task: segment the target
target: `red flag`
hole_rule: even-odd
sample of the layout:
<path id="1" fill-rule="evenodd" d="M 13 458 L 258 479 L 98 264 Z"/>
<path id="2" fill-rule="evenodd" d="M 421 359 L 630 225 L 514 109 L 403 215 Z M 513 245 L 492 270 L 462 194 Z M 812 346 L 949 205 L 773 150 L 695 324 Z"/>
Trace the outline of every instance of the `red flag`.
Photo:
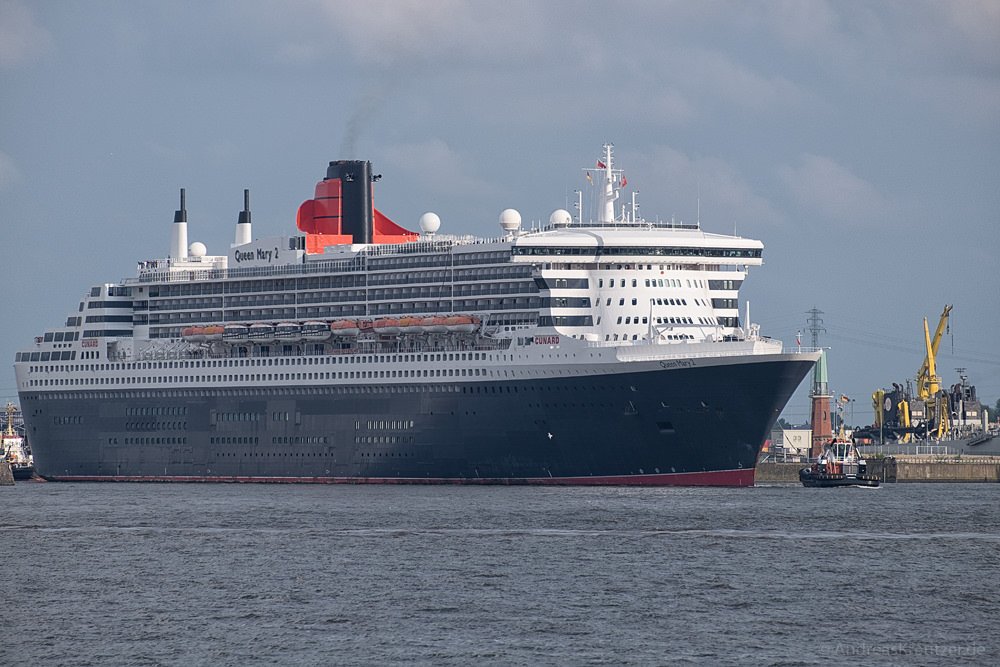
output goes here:
<path id="1" fill-rule="evenodd" d="M 599 160 L 597 160 L 597 164 L 596 162 L 597 167 L 602 169 L 606 168 L 606 164 Z"/>
<path id="2" fill-rule="evenodd" d="M 621 180 L 620 185 L 623 189 L 627 186 L 627 179 L 623 173 Z"/>

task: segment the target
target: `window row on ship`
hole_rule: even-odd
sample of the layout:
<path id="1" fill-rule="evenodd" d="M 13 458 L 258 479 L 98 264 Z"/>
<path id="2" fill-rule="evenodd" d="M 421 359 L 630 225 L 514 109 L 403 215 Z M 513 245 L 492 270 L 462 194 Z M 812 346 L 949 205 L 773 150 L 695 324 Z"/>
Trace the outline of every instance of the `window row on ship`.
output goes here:
<path id="1" fill-rule="evenodd" d="M 363 290 L 323 291 L 264 294 L 246 294 L 223 297 L 165 299 L 149 303 L 148 308 L 136 307 L 137 311 L 148 310 L 154 312 L 216 308 L 238 308 L 242 306 L 262 306 L 308 304 L 331 304 L 361 301 L 397 300 L 423 298 L 449 298 L 453 296 L 465 296 L 538 293 L 538 287 L 531 281 L 497 282 L 474 284 L 435 285 L 394 288 L 383 288 Z M 127 321 L 115 318 L 128 316 L 97 316 L 107 318 L 102 321 Z"/>
<path id="2" fill-rule="evenodd" d="M 738 291 L 743 281 L 737 280 L 716 280 L 684 279 L 687 288 L 707 288 L 712 291 Z M 644 278 L 643 287 L 666 288 L 682 288 L 681 279 L 671 278 Z M 612 277 L 607 280 L 607 287 L 612 288 L 617 286 L 627 287 L 629 279 Z M 639 278 L 631 278 L 631 287 L 639 287 Z M 598 288 L 605 288 L 605 278 L 598 278 Z"/>
<path id="3" fill-rule="evenodd" d="M 681 257 L 730 258 L 761 258 L 762 250 L 758 248 L 722 248 L 678 246 L 603 246 L 599 247 L 587 246 L 525 246 L 514 246 L 511 253 L 515 256 L 617 256 L 660 257 L 664 256 Z"/>
<path id="4" fill-rule="evenodd" d="M 270 382 L 381 379 L 465 377 L 487 377 L 487 370 L 482 368 L 440 368 L 438 369 L 404 369 L 398 370 L 340 371 L 288 373 L 207 374 L 196 376 L 171 376 L 167 375 L 147 376 L 68 378 L 60 378 L 29 380 L 27 384 L 32 387 L 61 387 L 115 385 L 136 385 L 231 382 Z"/>
<path id="5" fill-rule="evenodd" d="M 515 278 L 527 278 L 532 270 L 530 265 L 479 266 L 471 269 L 454 269 L 427 271 L 400 271 L 389 273 L 359 273 L 291 278 L 265 278 L 254 280 L 209 280 L 149 285 L 147 292 L 148 298 L 291 291 L 296 292 L 323 289 L 344 289 L 380 285 L 425 283 L 432 284 L 456 282 L 483 282 Z"/>
<path id="6" fill-rule="evenodd" d="M 292 308 L 276 308 L 244 309 L 236 311 L 193 311 L 151 314 L 144 322 L 140 315 L 135 324 L 162 325 L 181 325 L 189 323 L 210 322 L 243 322 L 261 320 L 302 319 L 318 319 L 423 313 L 474 312 L 513 310 L 536 310 L 541 307 L 541 298 L 532 296 L 482 299 L 453 299 L 438 301 L 418 301 L 386 302 L 337 306 L 315 306 Z M 178 337 L 180 333 L 164 336 L 165 329 L 151 330 L 151 337 Z"/>

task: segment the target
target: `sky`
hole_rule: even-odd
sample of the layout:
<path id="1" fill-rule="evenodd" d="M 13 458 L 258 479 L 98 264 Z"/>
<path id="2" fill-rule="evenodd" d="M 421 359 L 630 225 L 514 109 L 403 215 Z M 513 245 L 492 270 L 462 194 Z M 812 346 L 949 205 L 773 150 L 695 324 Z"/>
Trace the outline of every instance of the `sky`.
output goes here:
<path id="1" fill-rule="evenodd" d="M 768 1 L 531 2 L 246 0 L 92 2 L 0 0 L 0 278 L 5 297 L 0 356 L 0 399 L 15 399 L 12 359 L 46 329 L 61 324 L 90 286 L 134 276 L 136 260 L 166 257 L 179 187 L 187 188 L 189 240 L 206 242 L 209 254 L 227 254 L 245 188 L 250 188 L 255 238 L 293 234 L 296 208 L 312 194 L 330 159 L 368 159 L 383 177 L 374 191 L 377 208 L 411 230 L 425 210 L 440 214 L 443 233 L 497 236 L 499 211 L 513 206 L 529 224 L 570 205 L 605 143 L 610 141 L 647 218 L 697 220 L 705 230 L 763 240 L 765 264 L 753 270 L 740 295 L 764 333 L 792 346 L 812 307 L 824 312 L 819 344 L 828 349 L 830 389 L 855 399 L 853 423 L 870 423 L 870 392 L 913 377 L 923 360 L 923 317 L 934 327 L 945 303 L 955 306 L 939 355 L 940 374 L 947 385 L 957 381 L 960 366 L 992 406 L 1000 394 L 1000 1 L 882 2 Z M 807 390 L 802 387 L 784 413 L 795 424 L 808 418 Z"/>

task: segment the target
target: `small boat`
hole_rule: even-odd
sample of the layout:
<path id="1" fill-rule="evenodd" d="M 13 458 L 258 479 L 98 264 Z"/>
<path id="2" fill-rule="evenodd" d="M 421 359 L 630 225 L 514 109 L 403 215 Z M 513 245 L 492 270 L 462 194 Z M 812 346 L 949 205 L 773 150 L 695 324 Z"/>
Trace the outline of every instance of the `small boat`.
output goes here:
<path id="1" fill-rule="evenodd" d="M 302 337 L 307 340 L 314 341 L 321 341 L 330 338 L 331 332 L 329 325 L 325 322 L 313 321 L 307 321 L 302 324 L 301 331 Z"/>
<path id="2" fill-rule="evenodd" d="M 275 328 L 273 324 L 267 323 L 257 323 L 249 325 L 248 331 L 248 336 L 251 341 L 261 343 L 273 342 L 275 339 Z"/>
<path id="3" fill-rule="evenodd" d="M 232 324 L 224 326 L 224 332 L 223 337 L 226 342 L 245 342 L 248 338 L 248 329 L 246 325 L 238 324 Z"/>
<path id="4" fill-rule="evenodd" d="M 206 340 L 204 327 L 190 326 L 192 327 L 185 327 L 181 333 L 183 340 L 190 342 L 203 342 Z"/>
<path id="5" fill-rule="evenodd" d="M 430 333 L 445 333 L 448 331 L 445 317 L 428 317 L 422 319 L 421 324 L 424 331 Z"/>
<path id="6" fill-rule="evenodd" d="M 210 325 L 203 328 L 203 334 L 206 341 L 218 341 L 223 339 L 225 327 L 218 325 Z"/>
<path id="7" fill-rule="evenodd" d="M 296 322 L 281 322 L 275 326 L 275 338 L 281 342 L 293 342 L 302 339 L 302 328 L 300 324 Z"/>
<path id="8" fill-rule="evenodd" d="M 329 327 L 332 334 L 338 336 L 354 337 L 359 335 L 360 331 L 358 322 L 353 320 L 337 320 L 332 322 Z"/>
<path id="9" fill-rule="evenodd" d="M 379 334 L 398 334 L 400 331 L 400 320 L 393 318 L 384 318 L 375 320 L 373 326 L 374 331 Z"/>
<path id="10" fill-rule="evenodd" d="M 469 333 L 474 332 L 478 323 L 478 318 L 466 315 L 457 315 L 445 318 L 445 323 L 447 330 L 452 332 Z"/>
<path id="11" fill-rule="evenodd" d="M 408 316 L 400 318 L 399 325 L 401 333 L 408 334 L 423 333 L 423 328 L 421 324 L 422 320 L 417 317 Z"/>
<path id="12" fill-rule="evenodd" d="M 15 480 L 24 480 L 31 479 L 34 474 L 33 458 L 26 450 L 24 438 L 18 435 L 14 429 L 14 415 L 17 409 L 12 403 L 8 402 L 6 409 L 7 416 L 6 429 L 0 433 L 0 457 L 8 463 Z"/>
<path id="13" fill-rule="evenodd" d="M 855 445 L 851 440 L 838 436 L 826 448 L 816 463 L 799 471 L 800 482 L 806 487 L 878 487 L 880 483 L 878 477 L 867 474 L 867 462 L 861 458 Z"/>

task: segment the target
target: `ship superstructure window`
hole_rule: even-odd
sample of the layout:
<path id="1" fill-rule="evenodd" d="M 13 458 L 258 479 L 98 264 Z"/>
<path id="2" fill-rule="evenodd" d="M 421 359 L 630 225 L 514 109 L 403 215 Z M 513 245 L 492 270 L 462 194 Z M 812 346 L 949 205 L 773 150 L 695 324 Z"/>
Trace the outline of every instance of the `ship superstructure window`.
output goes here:
<path id="1" fill-rule="evenodd" d="M 599 248 L 593 247 L 559 247 L 515 246 L 512 250 L 512 254 L 521 256 L 532 255 L 575 255 L 598 256 L 664 256 L 730 258 L 761 258 L 762 250 L 758 248 L 720 248 L 686 247 L 654 246 L 650 247 L 630 246 L 623 247 L 607 246 Z"/>

